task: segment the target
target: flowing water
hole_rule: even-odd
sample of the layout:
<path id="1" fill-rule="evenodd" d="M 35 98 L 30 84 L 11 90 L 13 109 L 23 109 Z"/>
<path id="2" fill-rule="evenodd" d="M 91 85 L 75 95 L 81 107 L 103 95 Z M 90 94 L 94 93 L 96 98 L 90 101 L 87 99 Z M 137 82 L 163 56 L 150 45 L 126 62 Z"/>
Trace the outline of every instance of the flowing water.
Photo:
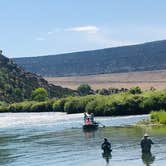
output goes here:
<path id="1" fill-rule="evenodd" d="M 139 166 L 143 165 L 166 166 L 166 127 L 153 127 L 141 128 L 128 126 L 131 124 L 148 117 L 147 115 L 139 116 L 115 117 L 100 117 L 95 119 L 108 127 L 100 127 L 97 131 L 91 132 L 83 132 L 82 127 L 82 123 L 83 119 L 81 114 L 67 115 L 60 113 L 24 113 L 14 114 L 11 113 L 7 114 L 0 114 L 0 165 L 7 166 L 84 166 L 103 166 L 108 165 L 115 166 L 119 166 L 123 164 L 127 166 Z M 149 133 L 155 143 L 152 148 L 152 156 L 142 156 L 139 143 L 142 136 L 145 132 Z M 101 148 L 100 147 L 104 137 L 106 137 L 111 141 L 113 150 L 112 155 L 103 158 Z"/>

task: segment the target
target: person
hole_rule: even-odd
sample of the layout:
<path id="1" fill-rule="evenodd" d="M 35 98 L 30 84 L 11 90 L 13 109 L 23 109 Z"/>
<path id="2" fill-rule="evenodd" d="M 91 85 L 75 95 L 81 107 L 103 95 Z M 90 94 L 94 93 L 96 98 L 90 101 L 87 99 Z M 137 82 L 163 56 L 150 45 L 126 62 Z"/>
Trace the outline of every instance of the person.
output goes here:
<path id="1" fill-rule="evenodd" d="M 107 138 L 104 138 L 104 143 L 102 143 L 101 147 L 105 154 L 106 153 L 110 153 L 112 151 L 111 148 L 111 144 L 112 143 L 108 142 Z"/>
<path id="2" fill-rule="evenodd" d="M 87 117 L 88 117 L 86 112 L 84 112 L 84 122 L 86 122 Z"/>
<path id="3" fill-rule="evenodd" d="M 90 119 L 91 118 L 87 117 L 85 123 L 86 125 L 90 125 L 91 123 Z"/>
<path id="4" fill-rule="evenodd" d="M 140 144 L 141 144 L 142 153 L 151 153 L 151 145 L 154 144 L 153 142 L 149 137 L 147 133 L 143 136 L 145 137 L 142 139 Z"/>
<path id="5" fill-rule="evenodd" d="M 94 121 L 94 114 L 92 112 L 90 115 L 91 122 L 93 125 Z"/>

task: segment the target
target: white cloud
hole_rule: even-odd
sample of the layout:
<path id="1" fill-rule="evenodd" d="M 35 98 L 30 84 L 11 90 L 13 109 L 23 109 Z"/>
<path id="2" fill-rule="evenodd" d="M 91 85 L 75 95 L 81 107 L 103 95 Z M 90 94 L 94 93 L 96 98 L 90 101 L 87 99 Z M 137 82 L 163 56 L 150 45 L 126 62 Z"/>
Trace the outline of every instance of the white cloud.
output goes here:
<path id="1" fill-rule="evenodd" d="M 88 25 L 84 26 L 78 26 L 66 28 L 56 28 L 52 30 L 46 32 L 42 35 L 37 38 L 36 39 L 36 40 L 41 41 L 52 39 L 55 39 L 55 34 L 57 39 L 58 39 L 62 37 L 64 38 L 64 32 L 68 33 L 65 36 L 66 40 L 68 40 L 68 36 L 72 35 L 73 38 L 77 38 L 81 41 L 79 42 L 86 42 L 86 44 L 89 43 L 89 45 L 95 46 L 98 47 L 110 47 L 126 45 L 131 44 L 135 44 L 133 43 L 125 40 L 121 40 L 117 37 L 115 41 L 115 37 L 112 36 L 113 31 L 114 33 L 114 28 L 113 30 L 109 28 L 109 29 L 99 27 L 92 25 Z M 73 33 L 70 32 L 79 32 L 74 34 Z"/>
<path id="2" fill-rule="evenodd" d="M 76 32 L 80 32 L 93 33 L 97 33 L 100 29 L 99 28 L 95 26 L 89 26 L 91 25 L 87 26 L 81 26 L 69 28 L 65 29 L 65 31 Z"/>
<path id="3" fill-rule="evenodd" d="M 106 33 L 105 33 L 101 31 L 95 34 L 92 34 L 86 35 L 86 40 L 92 44 L 94 44 L 102 48 L 103 47 L 110 47 L 121 46 L 133 44 L 134 43 L 124 40 L 120 40 L 116 39 L 116 40 Z"/>

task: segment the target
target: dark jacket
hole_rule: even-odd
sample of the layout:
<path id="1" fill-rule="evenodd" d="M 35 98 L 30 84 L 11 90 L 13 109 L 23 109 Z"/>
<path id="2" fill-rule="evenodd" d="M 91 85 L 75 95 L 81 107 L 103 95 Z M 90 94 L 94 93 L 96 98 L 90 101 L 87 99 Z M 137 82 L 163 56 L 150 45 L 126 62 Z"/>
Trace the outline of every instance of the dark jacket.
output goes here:
<path id="1" fill-rule="evenodd" d="M 145 139 L 144 137 L 143 139 L 142 139 L 140 144 L 141 144 L 142 153 L 150 153 L 151 151 L 151 145 L 154 144 L 150 138 Z"/>
<path id="2" fill-rule="evenodd" d="M 110 143 L 107 141 L 104 142 L 104 144 L 103 142 L 101 147 L 104 151 L 105 152 L 111 151 L 111 143 Z"/>

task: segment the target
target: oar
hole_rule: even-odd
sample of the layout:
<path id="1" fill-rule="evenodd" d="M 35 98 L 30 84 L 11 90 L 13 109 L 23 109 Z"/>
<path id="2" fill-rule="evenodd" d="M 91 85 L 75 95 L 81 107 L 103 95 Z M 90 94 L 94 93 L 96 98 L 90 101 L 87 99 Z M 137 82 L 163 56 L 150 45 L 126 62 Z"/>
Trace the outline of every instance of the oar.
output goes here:
<path id="1" fill-rule="evenodd" d="M 106 126 L 100 122 L 97 122 L 97 123 L 102 125 L 104 127 Z"/>

